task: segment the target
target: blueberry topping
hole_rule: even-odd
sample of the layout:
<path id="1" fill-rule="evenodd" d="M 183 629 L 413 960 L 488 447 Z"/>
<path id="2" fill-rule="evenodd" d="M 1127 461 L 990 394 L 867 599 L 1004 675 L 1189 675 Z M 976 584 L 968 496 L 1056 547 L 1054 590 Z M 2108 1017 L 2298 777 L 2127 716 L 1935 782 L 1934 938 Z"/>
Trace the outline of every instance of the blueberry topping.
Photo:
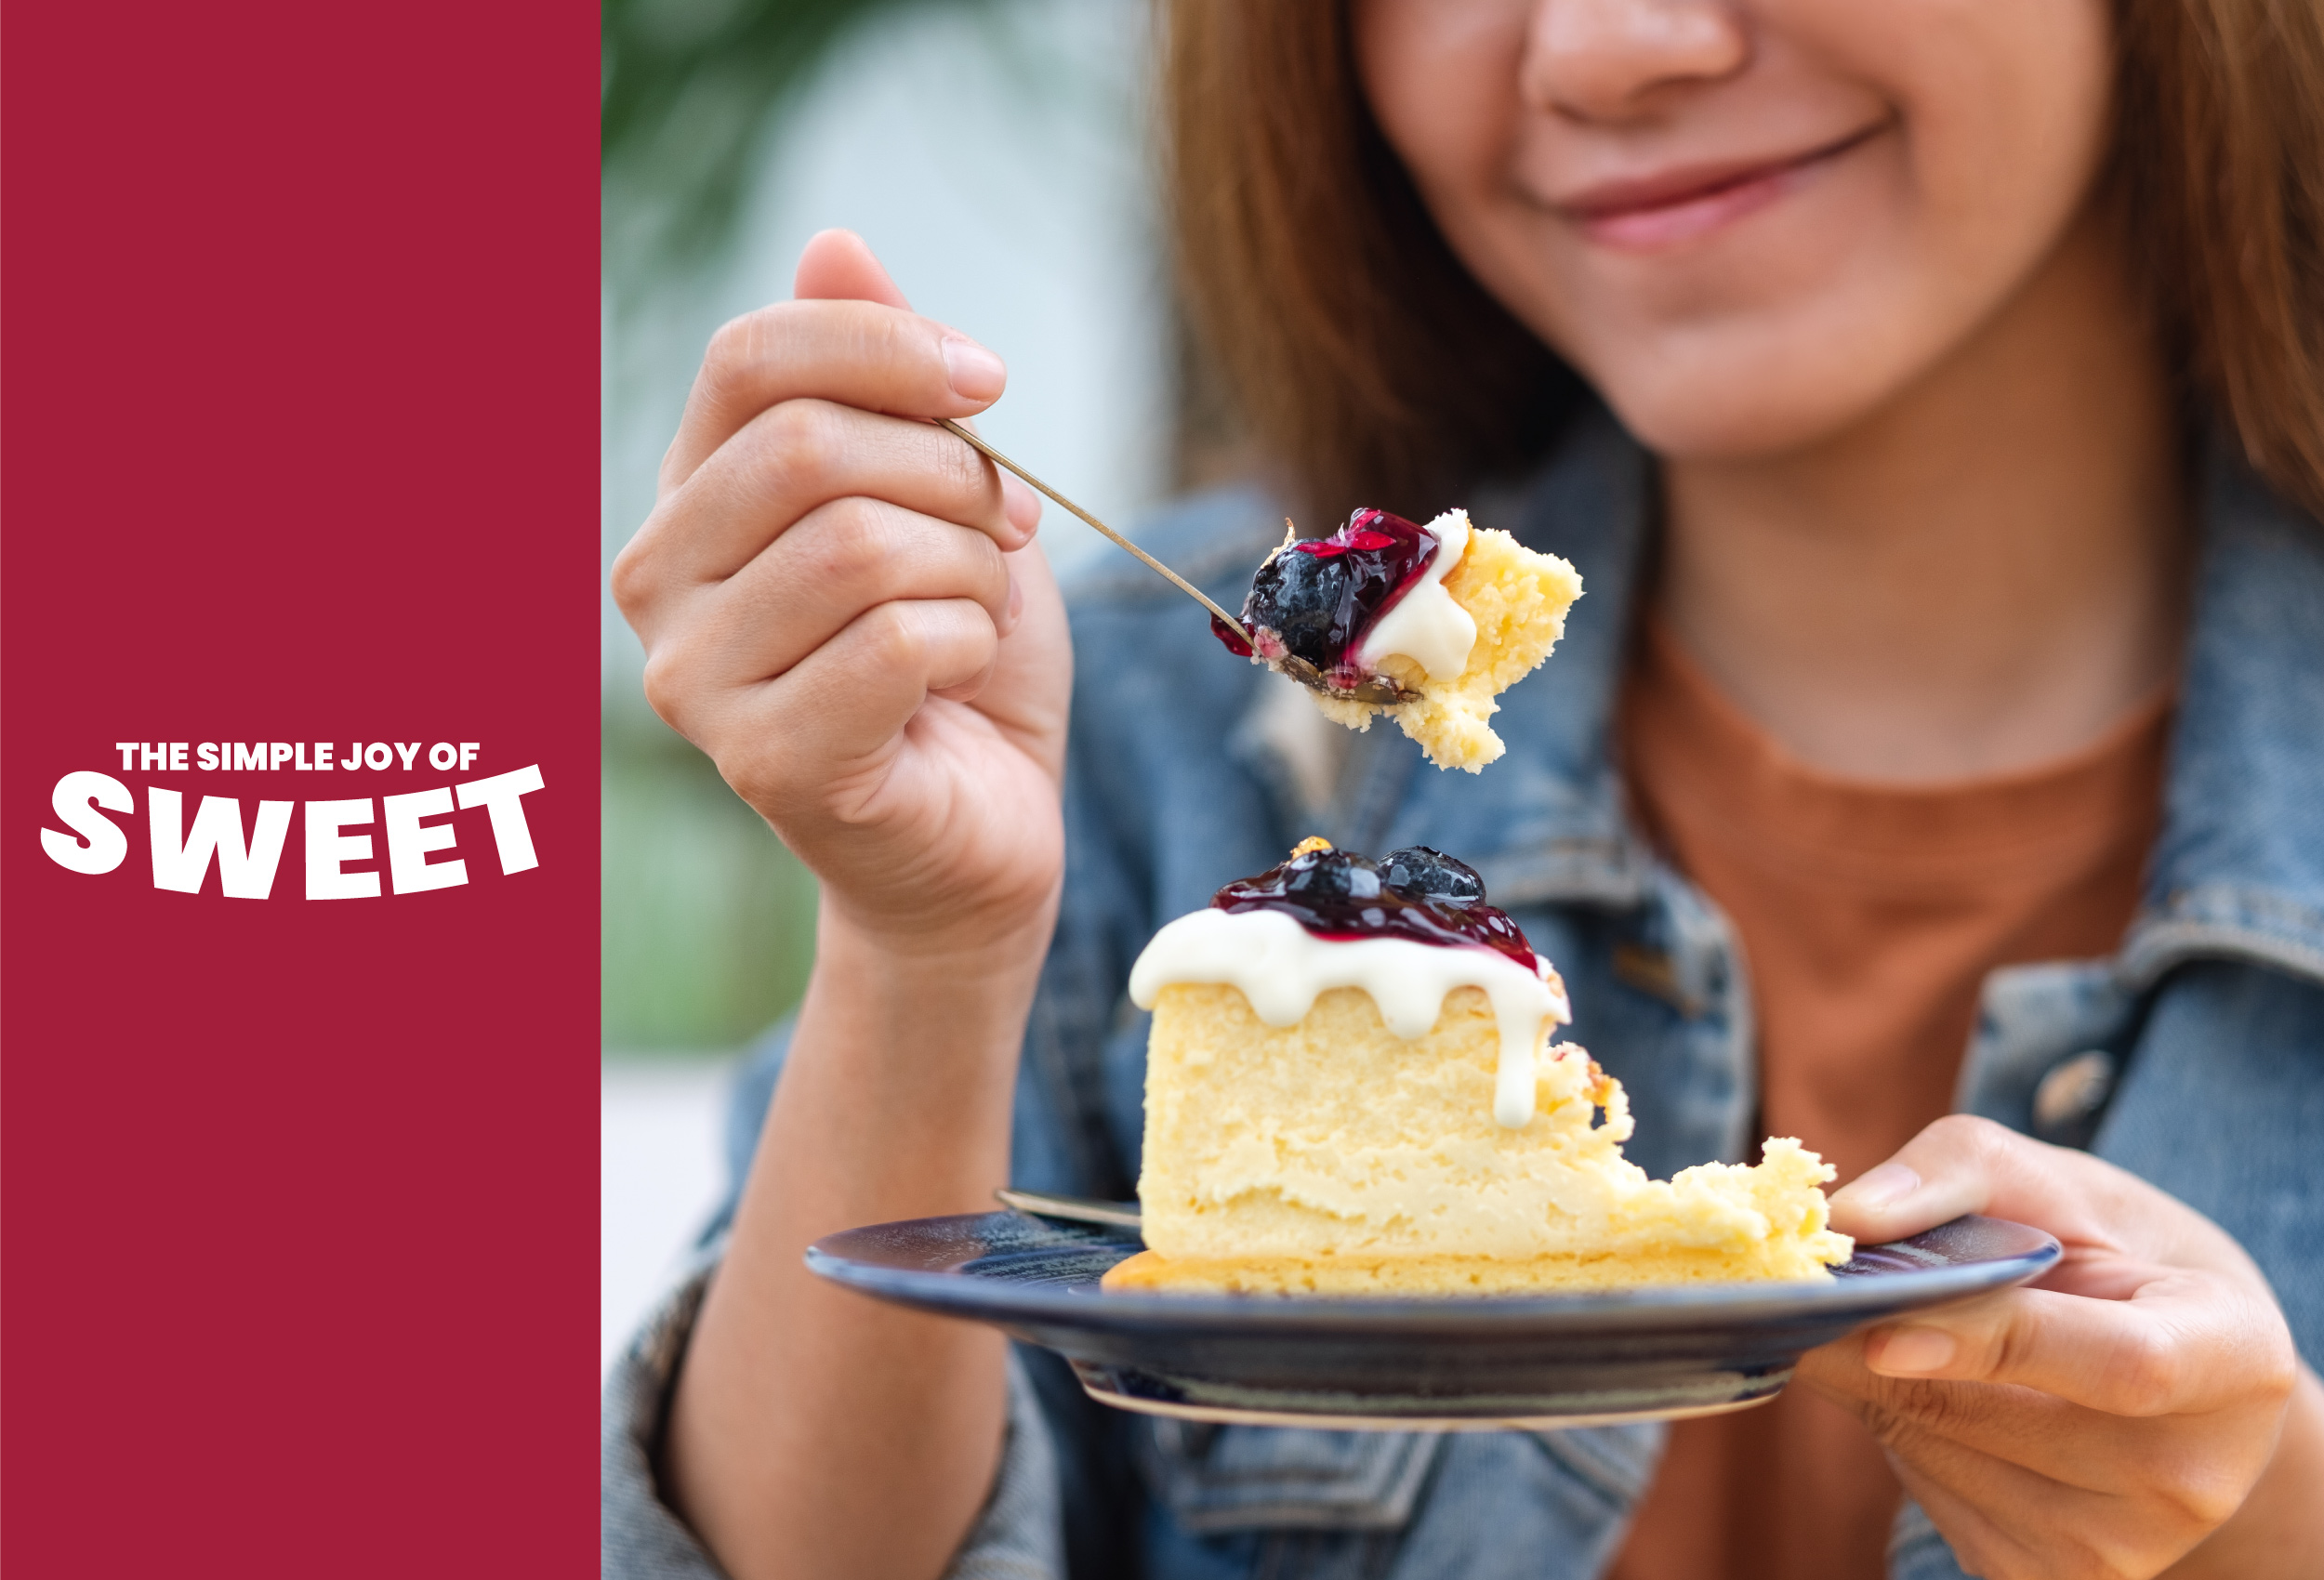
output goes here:
<path id="1" fill-rule="evenodd" d="M 1297 856 L 1282 865 L 1284 891 L 1316 904 L 1377 900 L 1383 891 L 1382 876 L 1374 862 L 1358 853 L 1327 849 Z"/>
<path id="2" fill-rule="evenodd" d="M 1485 889 L 1480 876 L 1467 864 L 1427 847 L 1411 847 L 1393 852 L 1379 863 L 1383 884 L 1400 893 L 1443 904 L 1463 905 L 1484 902 Z"/>
<path id="3" fill-rule="evenodd" d="M 1388 935 L 1433 945 L 1491 948 L 1533 970 L 1538 961 L 1522 932 L 1505 913 L 1485 903 L 1485 889 L 1477 874 L 1465 864 L 1425 847 L 1408 848 L 1377 863 L 1354 852 L 1336 850 L 1318 838 L 1303 842 L 1286 862 L 1266 872 L 1222 886 L 1213 898 L 1213 906 L 1231 913 L 1264 908 L 1286 912 L 1316 935 L 1339 940 Z"/>
<path id="4" fill-rule="evenodd" d="M 1287 652 L 1322 672 L 1336 665 L 1353 633 L 1365 566 L 1346 553 L 1310 553 L 1310 543 L 1301 542 L 1272 556 L 1259 570 L 1244 607 L 1245 621 L 1274 631 Z"/>
<path id="5" fill-rule="evenodd" d="M 1213 617 L 1213 631 L 1230 649 L 1244 656 L 1258 655 L 1311 686 L 1371 701 L 1403 701 L 1393 683 L 1365 670 L 1353 657 L 1365 633 L 1405 595 L 1440 546 L 1437 538 L 1424 528 L 1377 508 L 1361 508 L 1329 538 L 1287 541 L 1259 569 L 1240 614 L 1253 639 L 1248 642 Z"/>

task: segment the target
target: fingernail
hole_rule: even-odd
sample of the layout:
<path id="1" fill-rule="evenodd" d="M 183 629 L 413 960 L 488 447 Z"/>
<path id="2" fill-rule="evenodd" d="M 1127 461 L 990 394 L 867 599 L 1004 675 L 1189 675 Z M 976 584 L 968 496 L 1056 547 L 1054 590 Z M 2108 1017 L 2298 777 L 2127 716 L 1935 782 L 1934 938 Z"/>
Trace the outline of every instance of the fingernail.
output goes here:
<path id="1" fill-rule="evenodd" d="M 1878 1165 L 1833 1194 L 1831 1203 L 1835 1207 L 1842 1204 L 1856 1210 L 1877 1210 L 1891 1205 L 1919 1188 L 1922 1182 L 1916 1172 L 1903 1165 L 1892 1162 Z"/>
<path id="2" fill-rule="evenodd" d="M 997 356 L 963 336 L 946 335 L 941 348 L 949 383 L 954 392 L 967 400 L 988 402 L 997 398 L 1005 386 L 1005 366 Z"/>
<path id="3" fill-rule="evenodd" d="M 1948 1366 L 1957 1355 L 1958 1344 L 1951 1333 L 1930 1326 L 1908 1326 L 1890 1330 L 1885 1342 L 1878 1347 L 1876 1357 L 1868 1355 L 1868 1366 L 1876 1373 L 1899 1376 L 1923 1376 Z"/>

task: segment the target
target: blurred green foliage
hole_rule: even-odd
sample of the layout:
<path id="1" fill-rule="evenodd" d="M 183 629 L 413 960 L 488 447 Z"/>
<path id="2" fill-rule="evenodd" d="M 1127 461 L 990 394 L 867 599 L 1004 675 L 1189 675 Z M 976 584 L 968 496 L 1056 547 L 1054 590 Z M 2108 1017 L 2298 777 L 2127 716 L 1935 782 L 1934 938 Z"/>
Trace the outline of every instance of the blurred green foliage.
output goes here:
<path id="1" fill-rule="evenodd" d="M 812 86 L 827 58 L 868 25 L 916 11 L 972 12 L 1009 44 L 1006 0 L 601 0 L 601 199 L 609 421 L 609 511 L 638 507 L 638 467 L 650 479 L 653 465 L 627 443 L 637 413 L 677 402 L 663 387 L 667 333 L 734 262 L 724 256 L 768 154 L 781 146 L 783 112 Z M 661 726 L 642 704 L 628 653 L 609 665 L 602 733 L 601 1032 L 603 1048 L 624 1055 L 729 1051 L 796 1005 L 812 961 L 815 881 L 697 750 Z M 1037 50 L 1002 48 L 995 59 L 1022 72 L 1025 92 L 1059 84 Z M 608 553 L 634 520 L 611 523 Z"/>
<path id="2" fill-rule="evenodd" d="M 602 762 L 601 1037 L 604 1047 L 629 1053 L 728 1049 L 740 1045 L 798 1002 L 813 955 L 814 880 L 756 814 L 733 794 L 706 758 L 675 735 L 634 725 L 618 730 L 609 716 Z"/>
<path id="3" fill-rule="evenodd" d="M 604 1047 L 633 1054 L 734 1048 L 796 1003 L 813 957 L 814 880 L 693 747 L 651 720 L 633 695 L 607 698 L 602 741 L 601 1037 Z M 871 17 L 929 0 L 602 0 L 601 178 L 604 275 L 615 307 L 699 286 L 702 269 L 725 244 L 780 110 L 809 81 L 833 45 Z"/>
<path id="4" fill-rule="evenodd" d="M 842 35 L 875 16 L 931 0 L 601 0 L 601 157 L 606 269 L 610 278 L 624 289 L 648 283 L 656 271 L 695 260 L 716 248 L 733 224 L 771 120 Z"/>

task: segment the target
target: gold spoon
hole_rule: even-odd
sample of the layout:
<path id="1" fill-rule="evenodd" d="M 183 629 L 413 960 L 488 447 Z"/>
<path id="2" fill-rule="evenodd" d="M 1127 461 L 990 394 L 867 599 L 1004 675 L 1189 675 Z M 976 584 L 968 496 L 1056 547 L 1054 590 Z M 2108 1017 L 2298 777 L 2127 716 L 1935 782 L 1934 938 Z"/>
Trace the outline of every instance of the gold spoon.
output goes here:
<path id="1" fill-rule="evenodd" d="M 1169 568 L 981 439 L 962 424 L 953 420 L 938 418 L 936 424 L 949 431 L 1103 534 L 1184 591 L 1248 644 L 1251 637 L 1239 621 Z"/>

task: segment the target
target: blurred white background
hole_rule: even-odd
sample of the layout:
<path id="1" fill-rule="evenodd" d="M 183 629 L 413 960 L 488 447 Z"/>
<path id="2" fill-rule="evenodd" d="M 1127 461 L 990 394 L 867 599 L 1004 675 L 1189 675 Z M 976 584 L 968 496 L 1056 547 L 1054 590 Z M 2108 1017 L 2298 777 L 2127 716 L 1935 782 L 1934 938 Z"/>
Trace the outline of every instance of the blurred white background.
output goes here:
<path id="1" fill-rule="evenodd" d="M 697 1059 L 649 1060 L 607 1060 L 601 1072 L 601 1366 L 607 1368 L 665 1284 L 723 1182 L 717 1153 L 721 1101 L 731 1067 L 726 1060 Z"/>
<path id="2" fill-rule="evenodd" d="M 716 39 L 792 22 L 768 7 L 838 18 L 762 130 L 732 221 L 704 245 L 640 262 L 621 242 L 654 182 L 650 159 L 607 187 L 608 270 L 603 319 L 602 559 L 607 566 L 653 507 L 655 471 L 707 336 L 728 317 L 786 296 L 798 251 L 816 230 L 844 225 L 866 237 L 918 309 L 971 334 L 1009 362 L 1010 391 L 980 425 L 996 444 L 1114 524 L 1125 525 L 1166 489 L 1171 462 L 1172 321 L 1147 151 L 1144 96 L 1149 20 L 1143 0 L 625 0 L 608 7 L 608 54 L 614 70 L 706 38 L 696 79 L 719 87 Z M 715 1145 L 724 1078 L 735 1048 L 795 1003 L 812 952 L 812 883 L 692 748 L 662 727 L 642 703 L 640 651 L 608 596 L 603 614 L 604 763 L 602 1264 L 605 1360 L 663 1284 L 722 1185 Z M 1068 563 L 1103 547 L 1095 535 L 1052 507 L 1043 531 L 1052 559 Z M 690 124 L 682 102 L 663 130 L 681 153 Z M 720 101 L 704 87 L 695 122 L 716 130 Z"/>

